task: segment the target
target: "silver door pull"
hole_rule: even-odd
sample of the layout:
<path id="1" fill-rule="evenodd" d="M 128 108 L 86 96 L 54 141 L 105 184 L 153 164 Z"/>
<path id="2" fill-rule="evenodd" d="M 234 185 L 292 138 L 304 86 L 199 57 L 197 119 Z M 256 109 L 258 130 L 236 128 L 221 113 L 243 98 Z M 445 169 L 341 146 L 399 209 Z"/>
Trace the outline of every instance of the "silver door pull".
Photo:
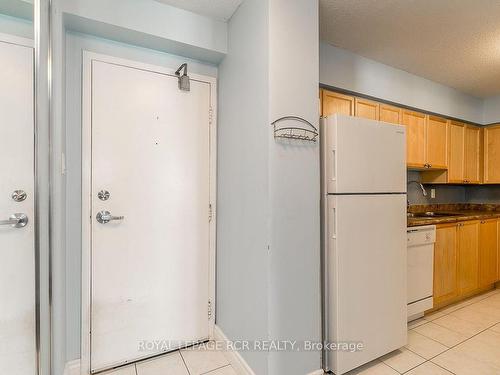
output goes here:
<path id="1" fill-rule="evenodd" d="M 18 213 L 11 215 L 8 220 L 0 220 L 0 225 L 3 226 L 7 226 L 7 225 L 11 226 L 15 228 L 21 228 L 26 226 L 28 222 L 28 217 L 26 214 L 22 213 Z"/>
<path id="2" fill-rule="evenodd" d="M 111 221 L 119 221 L 124 219 L 124 216 L 114 216 L 108 211 L 100 211 L 96 216 L 97 221 L 101 224 L 105 224 L 110 222 Z"/>

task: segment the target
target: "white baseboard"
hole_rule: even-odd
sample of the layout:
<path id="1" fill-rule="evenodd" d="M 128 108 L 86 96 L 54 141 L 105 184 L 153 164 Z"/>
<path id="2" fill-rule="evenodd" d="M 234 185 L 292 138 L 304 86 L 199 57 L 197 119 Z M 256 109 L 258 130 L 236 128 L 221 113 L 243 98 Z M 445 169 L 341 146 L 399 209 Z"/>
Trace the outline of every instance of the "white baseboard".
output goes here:
<path id="1" fill-rule="evenodd" d="M 225 351 L 224 354 L 231 365 L 237 373 L 239 375 L 256 375 L 248 364 L 241 355 L 241 354 L 235 351 Z M 76 359 L 66 363 L 64 371 L 64 375 L 80 375 L 80 359 Z M 219 327 L 216 324 L 213 332 L 215 341 L 223 341 L 225 342 L 230 341 L 228 339 Z M 323 375 L 325 371 L 321 370 L 316 370 L 306 375 Z"/>
<path id="2" fill-rule="evenodd" d="M 323 375 L 325 374 L 324 370 L 320 369 L 321 370 L 316 370 L 308 374 L 309 375 Z"/>
<path id="3" fill-rule="evenodd" d="M 64 375 L 80 375 L 80 359 L 75 359 L 77 360 L 73 360 L 66 363 L 64 371 Z"/>
<path id="4" fill-rule="evenodd" d="M 238 375 L 256 375 L 251 368 L 241 355 L 241 354 L 236 351 L 225 351 L 224 354 Z M 214 339 L 217 341 L 223 341 L 227 342 L 229 340 L 222 331 L 219 326 L 215 325 L 214 330 Z"/>

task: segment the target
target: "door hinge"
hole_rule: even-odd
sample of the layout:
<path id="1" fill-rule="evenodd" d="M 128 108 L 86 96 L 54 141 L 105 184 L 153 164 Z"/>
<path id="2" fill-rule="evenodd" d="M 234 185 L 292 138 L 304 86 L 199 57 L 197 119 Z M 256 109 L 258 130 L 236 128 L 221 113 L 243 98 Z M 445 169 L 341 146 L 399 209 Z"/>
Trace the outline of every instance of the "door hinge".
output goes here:
<path id="1" fill-rule="evenodd" d="M 212 317 L 212 303 L 210 299 L 208 302 L 208 319 L 210 320 Z"/>
<path id="2" fill-rule="evenodd" d="M 212 206 L 213 205 L 209 204 L 209 222 L 211 222 L 213 217 L 213 211 Z"/>
<path id="3" fill-rule="evenodd" d="M 213 110 L 211 106 L 209 109 L 209 125 L 211 125 L 213 121 Z"/>

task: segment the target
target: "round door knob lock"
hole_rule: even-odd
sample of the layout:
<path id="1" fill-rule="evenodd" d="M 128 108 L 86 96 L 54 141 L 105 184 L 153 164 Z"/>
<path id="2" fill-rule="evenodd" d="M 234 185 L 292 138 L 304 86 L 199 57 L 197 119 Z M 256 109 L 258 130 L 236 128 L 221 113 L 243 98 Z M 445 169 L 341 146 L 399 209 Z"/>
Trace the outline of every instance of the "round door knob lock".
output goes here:
<path id="1" fill-rule="evenodd" d="M 11 197 L 14 201 L 19 202 L 25 201 L 27 197 L 27 193 L 25 191 L 21 190 L 16 190 L 12 193 Z"/>
<path id="2" fill-rule="evenodd" d="M 109 199 L 110 197 L 110 192 L 106 190 L 100 190 L 98 193 L 98 197 L 101 201 L 105 201 Z"/>

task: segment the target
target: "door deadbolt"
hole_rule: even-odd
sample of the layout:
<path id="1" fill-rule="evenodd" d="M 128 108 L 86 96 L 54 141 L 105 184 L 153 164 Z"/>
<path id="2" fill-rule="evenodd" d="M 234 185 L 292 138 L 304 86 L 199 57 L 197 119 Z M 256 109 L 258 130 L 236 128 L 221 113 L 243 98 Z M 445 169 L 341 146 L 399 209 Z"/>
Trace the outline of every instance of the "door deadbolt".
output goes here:
<path id="1" fill-rule="evenodd" d="M 105 190 L 102 190 L 98 192 L 98 197 L 101 201 L 105 201 L 109 199 L 110 198 L 110 194 L 109 191 Z"/>
<path id="2" fill-rule="evenodd" d="M 18 202 L 22 202 L 23 201 L 27 198 L 27 194 L 25 191 L 21 190 L 16 190 L 12 193 L 11 197 L 14 201 Z"/>

